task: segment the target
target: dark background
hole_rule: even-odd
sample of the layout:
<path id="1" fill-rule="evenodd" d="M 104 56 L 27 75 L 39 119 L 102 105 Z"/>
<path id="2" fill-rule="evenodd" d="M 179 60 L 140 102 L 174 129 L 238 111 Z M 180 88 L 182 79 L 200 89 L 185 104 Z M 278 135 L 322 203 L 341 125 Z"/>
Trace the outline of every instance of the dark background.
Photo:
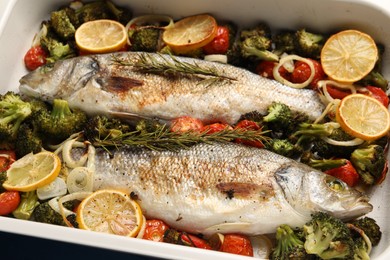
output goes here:
<path id="1" fill-rule="evenodd" d="M 154 258 L 131 254 L 115 251 L 96 248 L 87 246 L 83 246 L 67 243 L 44 239 L 36 238 L 9 233 L 4 232 L 0 232 L 0 259 L 9 260 L 30 259 L 49 260 L 60 260 L 65 259 L 69 260 L 76 259 L 89 259 L 98 260 L 102 259 L 109 260 L 119 260 L 123 259 L 132 260 L 158 260 Z"/>

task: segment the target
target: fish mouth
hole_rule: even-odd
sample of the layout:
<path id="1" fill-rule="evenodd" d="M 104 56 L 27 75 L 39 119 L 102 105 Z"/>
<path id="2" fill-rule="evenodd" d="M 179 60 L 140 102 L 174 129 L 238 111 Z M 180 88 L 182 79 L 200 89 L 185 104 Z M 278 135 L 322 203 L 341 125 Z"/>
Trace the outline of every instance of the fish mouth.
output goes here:
<path id="1" fill-rule="evenodd" d="M 333 215 L 338 218 L 345 220 L 349 220 L 354 219 L 360 217 L 369 213 L 373 210 L 373 205 L 369 203 L 369 199 L 368 196 L 364 195 L 360 197 L 346 210 L 342 210 L 338 211 L 336 210 L 332 212 L 332 216 Z"/>

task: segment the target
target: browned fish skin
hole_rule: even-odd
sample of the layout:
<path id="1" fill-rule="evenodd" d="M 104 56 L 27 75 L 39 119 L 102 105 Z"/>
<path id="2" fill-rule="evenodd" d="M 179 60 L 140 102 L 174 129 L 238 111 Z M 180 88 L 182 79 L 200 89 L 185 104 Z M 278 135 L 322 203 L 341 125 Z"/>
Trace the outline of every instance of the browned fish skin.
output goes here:
<path id="1" fill-rule="evenodd" d="M 111 188 L 123 189 L 137 197 L 147 218 L 161 218 L 174 228 L 207 235 L 217 232 L 242 232 L 248 234 L 272 233 L 280 223 L 295 226 L 303 225 L 314 211 L 323 210 L 343 219 L 359 216 L 373 210 L 365 195 L 347 187 L 343 191 L 330 189 L 328 183 L 334 178 L 300 163 L 265 150 L 233 144 L 200 144 L 187 149 L 175 151 L 153 151 L 137 148 L 113 150 L 111 156 L 106 150 L 100 150 L 95 157 L 95 178 L 94 189 Z"/>
<path id="2" fill-rule="evenodd" d="M 267 108 L 274 100 L 287 104 L 294 110 L 305 112 L 313 119 L 319 116 L 322 112 L 324 107 L 315 91 L 307 89 L 296 89 L 285 86 L 276 81 L 267 79 L 243 69 L 224 64 L 216 63 L 188 58 L 176 57 L 180 61 L 198 65 L 202 68 L 212 68 L 220 74 L 231 79 L 210 84 L 210 82 L 198 77 L 180 75 L 175 77 L 146 73 L 130 65 L 125 66 L 114 63 L 112 54 L 84 56 L 57 62 L 53 68 L 44 67 L 28 74 L 21 79 L 20 93 L 51 101 L 55 98 L 62 98 L 68 100 L 71 106 L 80 108 L 91 114 L 118 112 L 126 112 L 149 117 L 158 117 L 166 119 L 172 119 L 184 115 L 196 117 L 206 122 L 220 121 L 232 124 L 236 122 L 242 114 L 254 111 L 265 113 Z M 130 52 L 116 54 L 117 59 L 125 59 L 131 64 L 137 63 L 141 54 Z M 164 62 L 163 58 L 171 61 L 171 56 L 162 56 L 158 54 L 147 54 L 160 62 Z"/>

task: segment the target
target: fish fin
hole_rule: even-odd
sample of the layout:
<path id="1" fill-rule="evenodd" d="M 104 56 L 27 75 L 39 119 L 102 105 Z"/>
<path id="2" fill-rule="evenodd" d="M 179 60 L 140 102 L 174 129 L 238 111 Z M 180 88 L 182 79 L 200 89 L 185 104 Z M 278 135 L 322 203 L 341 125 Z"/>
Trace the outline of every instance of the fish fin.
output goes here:
<path id="1" fill-rule="evenodd" d="M 136 122 L 143 120 L 154 121 L 160 124 L 165 125 L 169 125 L 169 121 L 170 120 L 157 117 L 150 117 L 137 114 L 133 113 L 125 112 L 113 111 L 109 111 L 108 113 L 110 117 L 114 117 L 125 121 L 133 123 Z"/>
<path id="2" fill-rule="evenodd" d="M 116 76 L 103 76 L 101 77 L 97 77 L 96 80 L 102 87 L 102 88 L 107 90 L 110 92 L 114 92 L 120 94 L 128 91 L 135 87 L 140 87 L 144 85 L 144 82 L 141 80 L 131 78 Z"/>
<path id="3" fill-rule="evenodd" d="M 208 234 L 219 233 L 225 233 L 223 234 L 230 233 L 235 233 L 240 232 L 251 231 L 252 224 L 248 222 L 235 222 L 233 223 L 225 223 L 219 224 L 209 227 L 204 230 L 204 233 L 210 233 Z"/>

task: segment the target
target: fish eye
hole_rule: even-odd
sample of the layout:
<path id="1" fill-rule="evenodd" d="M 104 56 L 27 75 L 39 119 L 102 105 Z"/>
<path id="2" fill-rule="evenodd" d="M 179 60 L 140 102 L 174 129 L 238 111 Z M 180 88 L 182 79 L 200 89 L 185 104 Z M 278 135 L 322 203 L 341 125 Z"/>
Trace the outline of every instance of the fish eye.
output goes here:
<path id="1" fill-rule="evenodd" d="M 347 188 L 346 187 L 345 183 L 336 178 L 330 177 L 332 176 L 328 176 L 325 179 L 326 186 L 330 188 L 331 190 L 336 191 L 343 191 Z"/>

